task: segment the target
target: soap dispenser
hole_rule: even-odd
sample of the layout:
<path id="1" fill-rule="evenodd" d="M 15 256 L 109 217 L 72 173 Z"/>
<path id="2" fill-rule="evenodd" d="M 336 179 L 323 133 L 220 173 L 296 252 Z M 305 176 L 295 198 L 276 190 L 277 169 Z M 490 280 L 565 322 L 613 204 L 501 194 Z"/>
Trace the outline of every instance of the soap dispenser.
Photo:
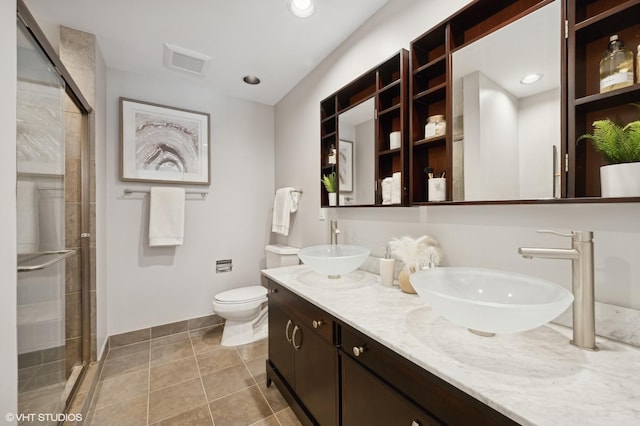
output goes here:
<path id="1" fill-rule="evenodd" d="M 380 284 L 386 287 L 392 287 L 394 280 L 394 271 L 395 261 L 390 255 L 389 247 L 387 244 L 384 257 L 379 260 L 380 280 Z"/>

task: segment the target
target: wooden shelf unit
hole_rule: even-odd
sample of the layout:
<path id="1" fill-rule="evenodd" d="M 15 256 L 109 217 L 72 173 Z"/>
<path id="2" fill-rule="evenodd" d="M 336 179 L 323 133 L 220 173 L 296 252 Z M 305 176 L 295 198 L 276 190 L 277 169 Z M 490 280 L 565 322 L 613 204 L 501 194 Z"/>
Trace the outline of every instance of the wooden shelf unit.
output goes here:
<path id="1" fill-rule="evenodd" d="M 452 142 L 453 138 L 451 125 L 453 117 L 452 92 L 452 68 L 451 53 L 541 7 L 548 4 L 553 0 L 476 0 L 433 28 L 412 41 L 410 45 L 410 139 L 409 143 L 410 197 L 410 205 L 428 204 L 428 198 L 425 168 L 431 167 L 436 175 L 452 176 Z M 433 115 L 444 115 L 447 124 L 446 135 L 433 138 L 425 139 L 425 127 L 428 117 Z M 452 178 L 447 180 L 447 200 L 451 201 L 452 187 Z"/>
<path id="2" fill-rule="evenodd" d="M 640 83 L 631 86 L 605 93 L 599 93 L 599 63 L 607 47 L 611 35 L 617 34 L 627 48 L 634 53 L 634 64 L 640 39 L 640 0 L 567 0 L 568 56 L 567 101 L 568 107 L 567 146 L 569 162 L 569 170 L 566 195 L 571 198 L 601 197 L 599 168 L 606 164 L 602 155 L 594 150 L 589 141 L 576 142 L 580 135 L 593 132 L 592 123 L 597 120 L 608 118 L 623 124 L 636 120 L 640 117 L 640 111 L 630 103 L 640 103 Z"/>
<path id="3" fill-rule="evenodd" d="M 338 169 L 338 165 L 328 165 L 328 153 L 332 144 L 338 149 L 339 139 L 338 122 L 339 114 L 372 97 L 375 98 L 376 123 L 375 128 L 375 178 L 376 182 L 375 205 L 382 205 L 381 180 L 397 172 L 402 172 L 402 187 L 404 188 L 401 205 L 408 205 L 409 199 L 407 190 L 408 184 L 408 158 L 405 147 L 408 139 L 408 113 L 406 109 L 408 102 L 408 81 L 409 55 L 407 50 L 401 49 L 400 51 L 348 84 L 321 102 L 321 174 L 326 174 Z M 390 149 L 390 132 L 401 131 L 401 149 Z M 322 185 L 321 192 L 321 206 L 328 207 L 328 194 Z"/>

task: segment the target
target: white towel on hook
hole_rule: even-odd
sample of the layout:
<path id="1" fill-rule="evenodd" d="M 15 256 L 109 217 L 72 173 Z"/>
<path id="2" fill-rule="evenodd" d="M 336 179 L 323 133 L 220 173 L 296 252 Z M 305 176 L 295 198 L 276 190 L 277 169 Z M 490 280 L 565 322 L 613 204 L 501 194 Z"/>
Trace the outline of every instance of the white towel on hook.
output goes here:
<path id="1" fill-rule="evenodd" d="M 285 236 L 288 235 L 290 223 L 290 216 L 293 206 L 293 200 L 290 192 L 295 188 L 285 187 L 277 190 L 275 195 L 274 202 L 272 224 L 272 232 L 279 233 Z"/>
<path id="2" fill-rule="evenodd" d="M 175 246 L 183 244 L 184 234 L 184 224 L 185 192 L 184 188 L 152 187 L 150 191 L 149 235 L 149 246 Z"/>

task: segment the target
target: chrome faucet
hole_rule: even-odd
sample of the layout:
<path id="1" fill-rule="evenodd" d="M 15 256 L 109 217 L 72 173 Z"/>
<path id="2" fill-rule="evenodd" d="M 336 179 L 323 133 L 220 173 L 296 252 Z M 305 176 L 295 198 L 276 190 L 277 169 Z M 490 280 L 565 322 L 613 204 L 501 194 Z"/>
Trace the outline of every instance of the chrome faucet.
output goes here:
<path id="1" fill-rule="evenodd" d="M 572 238 L 572 249 L 546 248 L 530 248 L 522 247 L 518 248 L 518 253 L 527 259 L 538 258 L 561 259 L 570 259 L 572 263 L 572 291 L 574 296 L 573 309 L 573 339 L 570 343 L 582 349 L 593 350 L 598 350 L 595 341 L 595 312 L 594 287 L 593 231 L 573 231 L 567 233 L 545 230 L 540 230 L 539 233 L 547 233 Z"/>
<path id="2" fill-rule="evenodd" d="M 331 245 L 337 245 L 338 243 L 338 235 L 340 234 L 340 230 L 337 227 L 337 220 L 331 220 Z"/>

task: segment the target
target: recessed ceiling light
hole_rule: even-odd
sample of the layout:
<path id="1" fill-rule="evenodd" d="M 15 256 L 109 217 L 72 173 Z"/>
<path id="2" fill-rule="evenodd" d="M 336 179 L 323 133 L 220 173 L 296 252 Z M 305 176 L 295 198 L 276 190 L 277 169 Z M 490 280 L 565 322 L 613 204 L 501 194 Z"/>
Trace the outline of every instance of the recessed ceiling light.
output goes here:
<path id="1" fill-rule="evenodd" d="M 313 0 L 290 0 L 289 6 L 292 13 L 297 17 L 306 18 L 312 15 L 314 12 L 315 7 L 314 6 Z"/>
<path id="2" fill-rule="evenodd" d="M 525 85 L 534 83 L 541 79 L 543 75 L 541 74 L 535 73 L 537 74 L 530 74 L 524 77 L 520 80 L 520 83 Z"/>
<path id="3" fill-rule="evenodd" d="M 257 76 L 253 75 L 248 75 L 243 77 L 243 81 L 248 84 L 252 85 L 256 85 L 260 83 L 260 79 Z"/>

